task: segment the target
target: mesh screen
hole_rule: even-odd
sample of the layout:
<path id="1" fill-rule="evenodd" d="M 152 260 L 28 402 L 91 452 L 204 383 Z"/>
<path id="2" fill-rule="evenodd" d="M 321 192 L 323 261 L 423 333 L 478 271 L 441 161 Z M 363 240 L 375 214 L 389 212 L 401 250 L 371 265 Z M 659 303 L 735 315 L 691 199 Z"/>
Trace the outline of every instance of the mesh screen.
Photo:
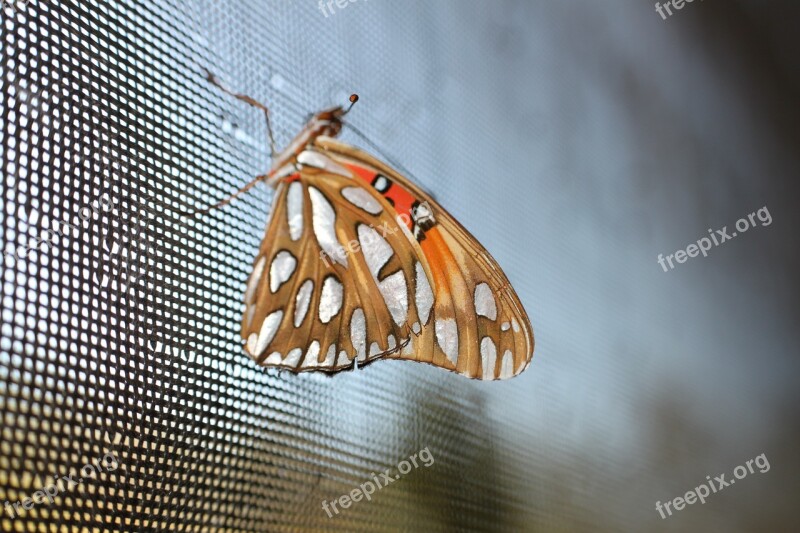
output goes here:
<path id="1" fill-rule="evenodd" d="M 758 170 L 797 168 L 785 139 L 797 132 L 791 121 L 754 123 L 734 104 L 711 109 L 676 96 L 683 79 L 700 99 L 742 81 L 751 65 L 715 76 L 689 66 L 688 42 L 702 66 L 728 54 L 726 47 L 703 49 L 696 38 L 712 8 L 695 2 L 670 29 L 642 2 L 455 2 L 190 0 L 134 1 L 5 0 L 2 16 L 2 339 L 0 347 L 0 525 L 7 531 L 105 530 L 272 531 L 638 530 L 681 525 L 759 530 L 758 508 L 768 509 L 776 527 L 787 518 L 797 466 L 785 435 L 796 434 L 792 304 L 793 214 L 784 191 Z M 264 117 L 220 93 L 205 81 L 205 67 L 239 90 L 270 104 L 278 145 L 288 143 L 310 113 L 359 93 L 362 99 L 348 118 L 389 158 L 402 162 L 495 256 L 520 294 L 538 335 L 532 369 L 508 383 L 478 383 L 423 365 L 387 361 L 330 378 L 259 369 L 243 351 L 239 332 L 244 286 L 263 233 L 272 195 L 265 187 L 201 218 L 184 219 L 178 213 L 215 203 L 269 168 Z M 769 201 L 785 220 L 667 278 L 653 258 L 761 206 Z M 752 480 L 711 504 L 663 522 L 652 507 L 761 452 L 784 461 L 781 472 Z M 419 463 L 383 489 L 328 516 L 325 506 L 390 469 L 393 476 L 412 455 Z M 722 44 L 748 16 L 733 2 L 710 42 Z M 375 151 L 347 129 L 341 138 Z M 783 420 L 780 431 L 766 423 L 766 411 Z M 766 354 L 767 365 L 753 366 L 751 353 Z M 783 486 L 786 500 L 768 496 Z"/>

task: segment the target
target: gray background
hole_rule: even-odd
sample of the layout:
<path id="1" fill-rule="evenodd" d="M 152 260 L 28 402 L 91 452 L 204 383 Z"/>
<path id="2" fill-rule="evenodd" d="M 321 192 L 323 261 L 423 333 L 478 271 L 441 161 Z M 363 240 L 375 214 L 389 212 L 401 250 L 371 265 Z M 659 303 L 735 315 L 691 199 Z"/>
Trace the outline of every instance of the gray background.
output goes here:
<path id="1" fill-rule="evenodd" d="M 137 166 L 125 175 L 76 176 L 84 192 L 31 202 L 16 185 L 44 180 L 36 171 L 6 178 L 3 193 L 6 243 L 13 239 L 19 206 L 47 211 L 48 200 L 76 209 L 107 189 L 122 201 L 114 236 L 143 212 L 152 220 L 146 233 L 148 301 L 103 295 L 84 272 L 68 271 L 60 281 L 92 297 L 74 315 L 99 322 L 104 335 L 48 348 L 37 345 L 35 309 L 19 303 L 26 276 L 48 277 L 45 256 L 4 263 L 3 339 L 0 349 L 0 407 L 7 420 L 2 440 L 22 444 L 27 460 L 3 451 L 3 476 L 26 471 L 65 472 L 112 445 L 122 469 L 93 483 L 90 493 L 58 501 L 53 515 L 29 514 L 27 520 L 108 524 L 97 516 L 114 516 L 124 529 L 159 527 L 242 530 L 751 531 L 797 529 L 797 282 L 798 58 L 795 38 L 798 9 L 792 2 L 694 1 L 665 22 L 648 1 L 419 1 L 359 0 L 325 18 L 314 1 L 46 2 L 42 0 L 6 34 L 6 47 L 57 29 L 72 40 L 69 93 L 92 95 L 92 129 L 123 132 L 94 143 Z M 362 98 L 348 119 L 387 155 L 401 164 L 480 240 L 502 265 L 529 313 L 538 341 L 531 369 L 507 383 L 478 383 L 423 365 L 390 361 L 332 378 L 260 370 L 244 355 L 238 334 L 244 284 L 262 235 L 272 195 L 264 189 L 205 218 L 180 225 L 176 211 L 216 202 L 266 169 L 268 161 L 262 117 L 204 83 L 202 66 L 271 106 L 279 145 L 286 145 L 312 112 L 358 92 Z M 80 368 L 81 362 L 60 356 L 67 349 L 90 361 L 97 381 L 71 372 L 58 383 L 87 380 L 72 396 L 102 429 L 92 434 L 82 418 L 60 413 L 40 415 L 61 421 L 50 445 L 9 429 L 51 400 L 16 391 L 15 380 L 55 371 L 27 366 L 18 355 Z M 665 274 L 656 261 L 658 253 L 669 254 L 765 205 L 774 219 Z M 321 506 L 427 446 L 436 460 L 330 520 Z M 668 500 L 763 453 L 772 466 L 662 521 L 654 502 Z M 92 239 L 62 257 L 89 269 L 102 250 Z M 22 134 L 5 107 L 6 169 L 11 138 Z M 126 316 L 136 324 L 129 337 L 114 333 Z M 91 510 L 82 518 L 69 515 L 78 506 Z M 343 140 L 365 146 L 346 129 Z M 69 451 L 49 461 L 47 451 Z M 76 324 L 65 314 L 59 328 Z"/>

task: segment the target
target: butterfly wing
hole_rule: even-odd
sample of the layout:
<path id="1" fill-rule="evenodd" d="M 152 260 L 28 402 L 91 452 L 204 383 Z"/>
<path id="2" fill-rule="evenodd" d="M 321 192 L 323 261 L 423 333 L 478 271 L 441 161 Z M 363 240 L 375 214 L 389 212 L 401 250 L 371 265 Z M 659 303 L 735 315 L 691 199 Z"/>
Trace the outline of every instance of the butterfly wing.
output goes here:
<path id="1" fill-rule="evenodd" d="M 242 332 L 247 351 L 260 365 L 286 368 L 293 371 L 318 370 L 332 372 L 352 367 L 355 359 L 363 364 L 405 348 L 411 340 L 410 324 L 419 324 L 421 312 L 428 313 L 433 301 L 431 293 L 427 309 L 419 310 L 416 295 L 430 289 L 426 267 L 417 260 L 424 255 L 405 227 L 398 224 L 391 204 L 379 194 L 373 192 L 349 170 L 316 153 L 305 152 L 299 156 L 296 171 L 289 173 L 276 192 L 271 218 L 247 285 Z"/>
<path id="2" fill-rule="evenodd" d="M 434 304 L 427 320 L 421 320 L 419 331 L 414 328 L 407 346 L 385 356 L 430 363 L 475 378 L 488 380 L 509 378 L 520 373 L 530 364 L 534 347 L 533 331 L 524 308 L 501 268 L 480 243 L 428 194 L 388 166 L 362 151 L 327 137 L 318 137 L 315 142 L 316 148 L 344 167 L 351 169 L 388 195 L 393 187 L 397 187 L 395 207 L 401 213 L 410 206 L 400 201 L 405 194 L 414 200 L 409 213 L 417 219 L 413 230 L 423 255 L 418 258 L 428 276 L 434 299 Z M 384 179 L 391 183 L 390 187 L 379 181 Z"/>
<path id="3" fill-rule="evenodd" d="M 326 138 L 317 138 L 316 149 L 300 154 L 295 172 L 289 173 L 277 191 L 266 235 L 254 265 L 245 296 L 246 309 L 241 331 L 249 354 L 260 364 L 298 371 L 319 370 L 333 372 L 352 367 L 355 358 L 363 364 L 384 357 L 425 362 L 478 379 L 504 379 L 517 374 L 528 366 L 533 352 L 533 334 L 526 313 L 502 271 L 486 250 L 427 194 L 387 166 L 359 150 Z M 420 217 L 422 207 L 430 210 L 427 217 Z"/>

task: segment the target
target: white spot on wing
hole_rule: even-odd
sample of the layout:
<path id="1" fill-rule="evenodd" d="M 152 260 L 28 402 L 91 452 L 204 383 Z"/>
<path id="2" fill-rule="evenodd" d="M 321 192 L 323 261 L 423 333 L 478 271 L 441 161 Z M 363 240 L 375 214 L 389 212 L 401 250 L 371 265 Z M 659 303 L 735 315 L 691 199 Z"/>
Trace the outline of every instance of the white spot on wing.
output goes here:
<path id="1" fill-rule="evenodd" d="M 510 329 L 510 327 L 511 327 L 509 322 L 503 322 L 501 326 L 501 330 L 504 331 L 506 331 Z"/>
<path id="2" fill-rule="evenodd" d="M 313 187 L 308 188 L 312 206 L 312 223 L 315 235 L 319 244 L 323 251 L 335 261 L 346 267 L 347 267 L 347 259 L 343 248 L 336 237 L 335 226 L 336 215 L 334 209 L 330 203 L 320 191 Z"/>
<path id="3" fill-rule="evenodd" d="M 322 169 L 332 173 L 339 174 L 347 177 L 351 177 L 352 173 L 323 154 L 319 152 L 311 150 L 305 150 L 297 156 L 297 162 L 305 166 L 307 166 Z"/>
<path id="4" fill-rule="evenodd" d="M 344 187 L 341 192 L 345 199 L 357 207 L 371 214 L 375 215 L 380 214 L 383 210 L 383 208 L 377 200 L 366 190 L 360 187 Z"/>
<path id="5" fill-rule="evenodd" d="M 369 355 L 370 358 L 375 356 L 379 354 L 381 350 L 377 342 L 372 342 L 370 346 Z"/>
<path id="6" fill-rule="evenodd" d="M 248 338 L 247 345 L 247 351 L 251 356 L 255 356 L 255 350 L 258 338 L 258 333 L 251 333 Z"/>
<path id="7" fill-rule="evenodd" d="M 301 286 L 298 291 L 296 298 L 296 302 L 294 318 L 294 325 L 296 328 L 300 326 L 305 318 L 309 307 L 314 284 L 312 279 L 307 279 Z"/>
<path id="8" fill-rule="evenodd" d="M 256 263 L 248 281 L 244 298 L 245 303 L 252 303 L 254 295 L 264 269 L 266 257 L 262 255 Z"/>
<path id="9" fill-rule="evenodd" d="M 434 297 L 424 269 L 420 263 L 416 262 L 415 266 L 416 284 L 416 304 L 419 317 L 423 324 L 428 323 L 429 314 L 434 301 Z"/>
<path id="10" fill-rule="evenodd" d="M 298 348 L 294 348 L 287 354 L 286 358 L 283 362 L 283 364 L 293 368 L 297 366 L 303 353 L 302 349 Z"/>
<path id="11" fill-rule="evenodd" d="M 518 323 L 516 319 L 512 319 L 512 327 L 514 332 L 519 332 L 520 330 L 520 328 Z"/>
<path id="12" fill-rule="evenodd" d="M 427 221 L 433 221 L 433 214 L 427 201 L 425 201 L 418 205 L 412 214 L 415 222 L 421 223 Z"/>
<path id="13" fill-rule="evenodd" d="M 288 280 L 294 272 L 297 264 L 297 261 L 291 253 L 285 250 L 281 250 L 274 258 L 270 267 L 270 292 L 275 293 L 280 287 L 280 286 Z"/>
<path id="14" fill-rule="evenodd" d="M 314 367 L 319 366 L 318 358 L 320 351 L 320 344 L 318 340 L 314 340 L 310 345 L 306 353 L 305 360 L 304 358 L 303 366 L 308 367 Z"/>
<path id="15" fill-rule="evenodd" d="M 510 350 L 506 350 L 503 356 L 499 379 L 507 379 L 513 376 L 513 358 L 512 354 Z"/>
<path id="16" fill-rule="evenodd" d="M 282 360 L 282 355 L 278 352 L 273 352 L 268 356 L 264 362 L 265 365 L 277 365 L 281 364 Z"/>
<path id="17" fill-rule="evenodd" d="M 336 344 L 331 344 L 326 354 L 326 358 L 321 364 L 321 366 L 329 367 L 333 366 L 336 353 Z"/>
<path id="18" fill-rule="evenodd" d="M 319 314 L 320 320 L 323 324 L 327 324 L 332 318 L 338 314 L 341 309 L 343 300 L 343 285 L 335 278 L 330 276 L 325 279 L 322 289 L 319 306 Z"/>
<path id="19" fill-rule="evenodd" d="M 481 342 L 480 349 L 482 360 L 482 379 L 495 379 L 496 358 L 497 354 L 495 345 L 491 338 L 487 337 L 484 337 Z"/>
<path id="20" fill-rule="evenodd" d="M 390 334 L 387 339 L 388 348 L 389 350 L 393 350 L 396 346 L 396 340 L 394 336 L 395 335 Z"/>
<path id="21" fill-rule="evenodd" d="M 414 334 L 419 334 L 421 329 L 419 322 L 414 322 L 414 323 L 411 328 Z"/>
<path id="22" fill-rule="evenodd" d="M 386 177 L 382 175 L 378 175 L 376 180 L 373 186 L 379 191 L 384 192 L 390 185 L 390 184 Z"/>
<path id="23" fill-rule="evenodd" d="M 407 287 L 403 271 L 399 270 L 379 283 L 379 289 L 390 312 L 396 324 L 399 326 L 405 323 L 407 317 L 408 307 Z"/>
<path id="24" fill-rule="evenodd" d="M 266 317 L 263 323 L 254 349 L 252 355 L 256 357 L 260 356 L 264 351 L 272 340 L 283 317 L 283 311 L 277 310 Z"/>
<path id="25" fill-rule="evenodd" d="M 287 194 L 287 214 L 290 236 L 293 241 L 297 240 L 302 236 L 304 219 L 303 214 L 304 201 L 303 196 L 303 187 L 299 182 L 295 181 L 290 184 Z"/>
<path id="26" fill-rule="evenodd" d="M 351 342 L 358 356 L 362 358 L 366 355 L 366 337 L 367 337 L 365 316 L 361 308 L 357 308 L 353 312 L 350 325 L 351 329 L 350 334 L 351 338 Z"/>
<path id="27" fill-rule="evenodd" d="M 474 300 L 476 312 L 478 315 L 486 317 L 492 320 L 495 320 L 497 315 L 496 303 L 489 285 L 485 283 L 481 283 L 476 286 L 474 294 Z"/>
<path id="28" fill-rule="evenodd" d="M 360 244 L 368 267 L 374 279 L 378 282 L 378 274 L 380 270 L 393 255 L 394 251 L 385 239 L 374 229 L 368 226 L 362 224 L 357 227 Z"/>
<path id="29" fill-rule="evenodd" d="M 437 319 L 435 325 L 436 338 L 439 345 L 452 364 L 457 365 L 458 355 L 458 335 L 456 321 L 452 318 L 446 319 Z"/>

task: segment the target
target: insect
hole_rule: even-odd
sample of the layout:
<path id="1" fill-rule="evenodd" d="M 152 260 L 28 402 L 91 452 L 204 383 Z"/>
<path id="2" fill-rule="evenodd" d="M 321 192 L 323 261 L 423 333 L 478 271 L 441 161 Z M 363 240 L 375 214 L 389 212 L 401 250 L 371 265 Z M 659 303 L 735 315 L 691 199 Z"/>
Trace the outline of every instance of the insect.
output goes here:
<path id="1" fill-rule="evenodd" d="M 259 365 L 287 369 L 294 372 L 317 371 L 332 373 L 391 358 L 431 364 L 473 378 L 486 380 L 505 379 L 519 374 L 529 366 L 534 348 L 533 329 L 520 301 L 500 267 L 474 237 L 425 192 L 393 168 L 361 150 L 333 139 L 341 132 L 345 117 L 359 97 L 353 94 L 349 108 L 340 106 L 317 112 L 284 151 L 276 152 L 268 107 L 228 88 L 210 73 L 207 79 L 226 93 L 263 111 L 273 156 L 271 169 L 213 208 L 225 204 L 261 181 L 276 189 L 265 236 L 254 261 L 244 296 L 245 309 L 241 326 L 246 351 Z"/>

